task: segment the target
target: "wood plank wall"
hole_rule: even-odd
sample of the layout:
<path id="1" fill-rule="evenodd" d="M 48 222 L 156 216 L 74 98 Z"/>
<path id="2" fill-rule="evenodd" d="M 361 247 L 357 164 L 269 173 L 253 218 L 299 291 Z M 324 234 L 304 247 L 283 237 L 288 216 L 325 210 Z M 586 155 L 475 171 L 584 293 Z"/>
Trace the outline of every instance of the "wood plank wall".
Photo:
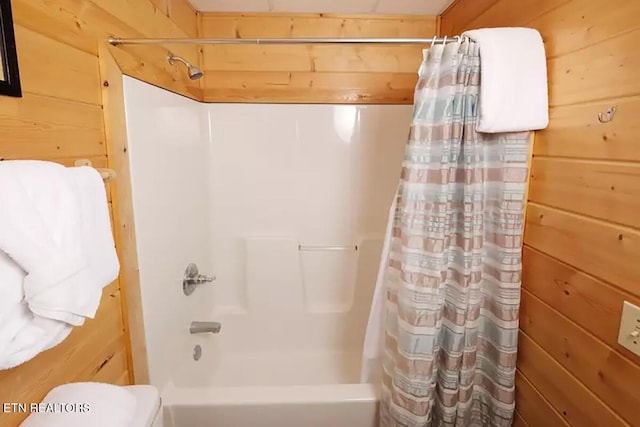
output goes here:
<path id="1" fill-rule="evenodd" d="M 605 2 L 586 0 L 460 0 L 442 15 L 442 35 L 454 35 L 471 28 L 506 26 L 525 26 L 537 28 L 543 35 L 547 49 L 550 85 L 551 121 L 549 128 L 536 134 L 533 155 L 525 236 L 523 285 L 517 384 L 518 422 L 533 426 L 640 426 L 640 393 L 640 359 L 616 344 L 623 299 L 640 305 L 640 127 L 637 122 L 640 111 L 640 2 L 636 0 L 612 0 Z M 601 124 L 596 116 L 611 106 L 618 106 L 618 111 L 611 123 Z"/>
<path id="2" fill-rule="evenodd" d="M 640 304 L 640 269 L 636 260 L 640 251 L 640 158 L 638 116 L 640 109 L 640 81 L 636 77 L 640 56 L 635 48 L 640 41 L 640 3 L 634 0 L 612 0 L 605 4 L 588 0 L 528 0 L 517 5 L 508 0 L 460 0 L 442 16 L 441 35 L 454 35 L 469 27 L 530 25 L 542 31 L 548 49 L 552 107 L 550 128 L 536 134 L 525 238 L 523 292 L 518 383 L 518 425 L 599 426 L 640 425 L 640 395 L 632 392 L 640 382 L 640 359 L 616 345 L 618 323 L 623 299 Z M 108 35 L 131 37 L 328 37 L 429 37 L 437 33 L 436 17 L 377 16 L 196 14 L 184 0 L 13 0 L 14 16 L 24 98 L 0 98 L 0 159 L 47 159 L 70 165 L 78 158 L 90 158 L 96 166 L 109 166 L 98 52 L 109 52 L 124 73 L 193 98 L 217 102 L 411 103 L 422 46 L 368 47 L 290 46 L 282 47 L 176 47 L 174 52 L 204 66 L 203 88 L 187 79 L 183 69 L 167 64 L 161 47 L 117 47 L 101 46 Z M 77 330 L 60 346 L 15 369 L 0 372 L 0 400 L 10 402 L 36 402 L 55 384 L 86 379 L 124 384 L 133 381 L 121 296 L 126 284 L 118 280 L 106 288 L 98 317 Z M 597 113 L 617 104 L 619 113 L 609 125 L 597 122 Z M 0 425 L 15 426 L 25 415 L 0 413 Z"/>
<path id="3" fill-rule="evenodd" d="M 202 47 L 202 66 L 204 70 L 203 97 L 205 102 L 331 103 L 411 104 L 424 45 L 359 45 L 217 46 Z M 437 34 L 437 18 L 432 16 L 343 15 L 291 14 L 238 14 L 204 13 L 199 16 L 200 36 L 211 38 L 262 38 L 323 37 L 431 37 Z"/>
<path id="4" fill-rule="evenodd" d="M 166 64 L 166 51 L 161 48 L 134 47 L 122 48 L 107 47 L 105 43 L 107 35 L 126 37 L 184 37 L 196 34 L 196 14 L 184 0 L 170 0 L 160 9 L 148 0 L 13 0 L 12 2 L 23 98 L 0 97 L 0 160 L 23 159 L 41 159 L 72 165 L 76 158 L 89 158 L 96 167 L 113 167 L 112 159 L 107 156 L 108 136 L 105 132 L 103 81 L 100 71 L 98 53 L 113 56 L 122 71 L 137 78 L 191 97 L 200 98 L 199 85 L 189 80 L 184 69 Z M 88 380 L 124 384 L 133 382 L 132 360 L 123 306 L 129 280 L 125 283 L 121 277 L 105 289 L 97 317 L 78 328 L 63 343 L 15 369 L 0 371 L 0 402 L 39 402 L 53 386 L 67 382 Z M 0 426 L 17 426 L 26 414 L 0 412 Z M 194 61 L 198 59 L 196 47 L 182 47 L 174 50 Z M 144 367 L 136 375 L 136 382 L 145 382 L 147 375 Z M 113 226 L 117 229 L 124 223 L 120 221 Z M 122 258 L 121 243 L 116 242 Z M 120 186 L 129 186 L 128 182 L 121 181 Z"/>

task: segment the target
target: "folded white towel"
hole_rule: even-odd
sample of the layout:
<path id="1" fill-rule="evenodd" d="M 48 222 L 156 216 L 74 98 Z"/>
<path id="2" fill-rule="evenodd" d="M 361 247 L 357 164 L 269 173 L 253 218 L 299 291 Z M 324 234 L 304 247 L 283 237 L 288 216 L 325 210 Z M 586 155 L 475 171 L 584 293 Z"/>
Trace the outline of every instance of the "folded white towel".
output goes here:
<path id="1" fill-rule="evenodd" d="M 66 168 L 58 164 L 38 161 L 7 161 L 0 163 L 0 249 L 4 250 L 27 273 L 23 285 L 27 302 L 41 291 L 56 287 L 58 292 L 66 294 L 69 299 L 84 298 L 84 292 L 78 295 L 74 292 L 76 280 L 83 278 L 88 265 L 88 258 L 84 249 L 82 238 L 81 210 L 78 198 L 69 182 Z M 58 315 L 50 318 L 74 324 L 70 307 L 61 306 Z"/>
<path id="2" fill-rule="evenodd" d="M 545 49 L 541 35 L 537 30 L 526 28 L 490 28 L 468 31 L 463 34 L 480 45 L 481 77 L 479 117 L 476 127 L 477 132 L 492 133 L 513 132 L 537 130 L 546 128 L 549 122 L 548 85 Z"/>
<path id="3" fill-rule="evenodd" d="M 81 325 L 86 317 L 94 316 L 100 301 L 102 288 L 115 279 L 119 268 L 112 237 L 105 191 L 99 173 L 91 168 L 66 168 L 54 163 L 35 161 L 0 161 L 0 284 L 0 370 L 13 367 L 56 345 L 69 335 L 72 326 Z"/>
<path id="4" fill-rule="evenodd" d="M 69 324 L 55 320 L 47 319 L 33 315 L 23 298 L 23 291 L 22 284 L 26 273 L 7 255 L 0 250 L 0 369 L 9 369 L 25 362 L 41 352 L 58 344 L 68 336 L 72 328 Z"/>
<path id="5" fill-rule="evenodd" d="M 22 422 L 21 427 L 110 427 L 131 426 L 135 416 L 136 408 L 136 398 L 131 392 L 121 387 L 108 384 L 86 382 L 88 383 L 72 383 L 59 386 L 50 391 L 38 407 L 39 412 L 33 412 Z"/>
<path id="6" fill-rule="evenodd" d="M 81 325 L 86 317 L 93 318 L 99 305 L 103 288 L 117 278 L 119 270 L 119 264 L 114 244 L 104 183 L 99 173 L 92 167 L 77 167 L 65 169 L 68 181 L 79 201 L 81 222 L 81 241 L 88 264 L 71 279 L 63 284 L 64 288 L 57 286 L 39 287 L 25 284 L 25 295 L 32 311 L 44 317 L 59 319 L 74 325 Z"/>
<path id="7" fill-rule="evenodd" d="M 115 280 L 119 273 L 119 263 L 112 231 L 107 195 L 104 182 L 99 172 L 91 167 L 75 167 L 66 169 L 80 199 L 81 213 L 83 229 L 83 239 L 89 259 L 92 283 L 98 288 L 100 295 L 103 288 Z M 95 316 L 95 308 L 91 308 L 93 313 L 90 317 Z"/>

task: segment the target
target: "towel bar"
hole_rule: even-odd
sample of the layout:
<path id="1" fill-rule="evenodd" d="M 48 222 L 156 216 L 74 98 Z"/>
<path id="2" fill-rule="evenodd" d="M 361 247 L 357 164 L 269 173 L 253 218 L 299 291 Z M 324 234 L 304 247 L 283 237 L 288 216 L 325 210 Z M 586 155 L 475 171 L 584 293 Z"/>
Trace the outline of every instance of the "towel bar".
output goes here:
<path id="1" fill-rule="evenodd" d="M 301 251 L 346 251 L 353 250 L 358 251 L 358 245 L 348 246 L 310 246 L 298 245 L 298 250 Z"/>
<path id="2" fill-rule="evenodd" d="M 107 183 L 116 180 L 116 173 L 113 169 L 99 168 L 95 168 L 100 174 L 104 182 Z M 87 166 L 92 167 L 92 162 L 88 159 L 79 159 L 74 162 L 74 166 L 78 167 L 83 166 Z"/>

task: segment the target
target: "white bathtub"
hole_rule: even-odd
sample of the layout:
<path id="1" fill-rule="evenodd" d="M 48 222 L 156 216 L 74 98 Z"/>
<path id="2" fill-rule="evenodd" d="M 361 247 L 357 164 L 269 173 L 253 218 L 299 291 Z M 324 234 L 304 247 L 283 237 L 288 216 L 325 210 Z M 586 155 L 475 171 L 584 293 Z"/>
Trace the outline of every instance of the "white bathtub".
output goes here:
<path id="1" fill-rule="evenodd" d="M 129 78 L 125 78 L 127 124 L 141 289 L 150 382 L 162 391 L 164 427 L 375 427 L 377 395 L 372 385 L 359 384 L 361 351 L 377 273 L 389 205 L 397 186 L 412 106 L 201 104 Z M 195 261 L 203 274 L 217 276 L 214 283 L 199 286 L 191 296 L 184 295 L 181 284 L 186 266 Z M 223 324 L 220 334 L 190 335 L 189 326 L 192 321 L 214 321 Z M 202 358 L 196 362 L 191 355 L 196 344 L 202 346 Z"/>
<path id="2" fill-rule="evenodd" d="M 171 390 L 164 409 L 164 427 L 299 427 L 377 427 L 377 397 L 372 385 L 364 384 L 343 384 L 339 385 L 280 387 L 220 388 L 188 388 Z"/>
<path id="3" fill-rule="evenodd" d="M 163 394 L 165 427 L 358 427 L 377 427 L 377 390 L 372 384 L 357 384 L 354 373 L 359 361 L 359 353 L 336 353 L 332 354 L 288 354 L 283 358 L 281 353 L 261 354 L 248 358 L 236 358 L 219 363 L 220 372 L 201 372 L 194 384 L 182 383 L 169 385 Z M 221 385 L 211 386 L 203 385 L 205 378 L 218 380 Z M 237 384 L 232 385 L 234 377 Z"/>

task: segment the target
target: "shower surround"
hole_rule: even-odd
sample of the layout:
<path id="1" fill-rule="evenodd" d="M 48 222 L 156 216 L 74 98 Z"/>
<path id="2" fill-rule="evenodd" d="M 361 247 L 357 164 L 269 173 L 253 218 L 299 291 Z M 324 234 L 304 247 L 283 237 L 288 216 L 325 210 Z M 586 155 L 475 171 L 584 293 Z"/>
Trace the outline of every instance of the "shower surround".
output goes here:
<path id="1" fill-rule="evenodd" d="M 255 426 L 300 425 L 373 427 L 376 415 L 377 391 L 373 385 L 359 383 L 362 345 L 374 287 L 388 211 L 398 180 L 412 111 L 412 106 L 200 104 L 125 76 L 126 107 L 137 241 L 151 382 L 163 390 L 167 426 L 208 426 L 214 419 L 217 426 L 251 425 Z M 217 276 L 213 285 L 202 285 L 189 297 L 182 295 L 181 278 L 187 263 L 196 261 L 202 273 Z M 220 334 L 189 335 L 189 324 L 191 320 L 222 322 Z M 195 362 L 191 354 L 196 343 L 202 347 L 202 358 Z"/>

